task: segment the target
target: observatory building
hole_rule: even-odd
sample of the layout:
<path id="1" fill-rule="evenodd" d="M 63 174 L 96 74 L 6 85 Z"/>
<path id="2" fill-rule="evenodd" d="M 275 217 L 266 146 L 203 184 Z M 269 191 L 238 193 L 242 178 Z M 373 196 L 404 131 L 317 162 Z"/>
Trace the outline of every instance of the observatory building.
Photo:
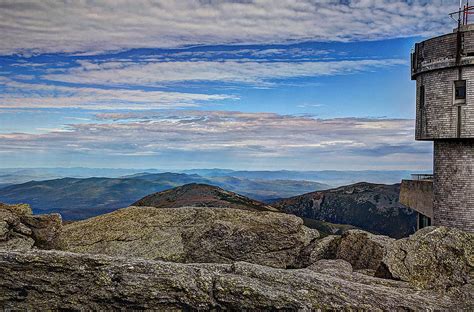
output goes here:
<path id="1" fill-rule="evenodd" d="M 416 81 L 416 127 L 415 134 L 416 140 L 434 141 L 434 162 L 433 175 L 414 175 L 415 179 L 402 181 L 400 202 L 418 211 L 418 224 L 420 228 L 429 225 L 441 225 L 455 227 L 474 232 L 474 24 L 469 24 L 468 19 L 474 11 L 474 6 L 466 5 L 457 12 L 450 14 L 457 18 L 458 26 L 453 32 L 417 43 L 411 56 L 411 78 Z"/>

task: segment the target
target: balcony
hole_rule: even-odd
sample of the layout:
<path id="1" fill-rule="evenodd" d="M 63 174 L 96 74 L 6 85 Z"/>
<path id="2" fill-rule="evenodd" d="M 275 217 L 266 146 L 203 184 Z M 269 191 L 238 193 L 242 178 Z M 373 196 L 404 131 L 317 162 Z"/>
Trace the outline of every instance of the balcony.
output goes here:
<path id="1" fill-rule="evenodd" d="M 414 210 L 418 213 L 419 227 L 421 222 L 419 221 L 427 220 L 431 222 L 433 215 L 433 174 L 412 174 L 412 180 L 402 180 L 399 198 L 400 203 Z"/>

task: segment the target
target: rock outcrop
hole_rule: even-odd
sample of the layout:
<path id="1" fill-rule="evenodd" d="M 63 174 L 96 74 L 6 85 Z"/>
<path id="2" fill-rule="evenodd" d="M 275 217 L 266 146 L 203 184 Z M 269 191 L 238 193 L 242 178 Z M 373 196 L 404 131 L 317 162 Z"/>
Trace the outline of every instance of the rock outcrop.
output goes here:
<path id="1" fill-rule="evenodd" d="M 258 212 L 235 209 L 215 208 L 184 208 L 176 209 L 141 207 L 130 207 L 104 215 L 66 225 L 63 231 L 64 248 L 68 251 L 116 256 L 139 257 L 147 259 L 157 259 L 178 262 L 203 262 L 230 263 L 236 261 L 243 261 L 281 268 L 294 267 L 299 260 L 302 250 L 319 236 L 318 232 L 304 227 L 301 219 L 295 216 L 272 212 Z"/>
<path id="2" fill-rule="evenodd" d="M 427 227 L 406 238 L 393 242 L 391 248 L 387 248 L 380 269 L 383 273 L 377 272 L 376 276 L 383 276 L 389 273 L 393 278 L 409 282 L 413 286 L 420 289 L 435 289 L 450 292 L 454 292 L 464 300 L 474 300 L 474 234 L 462 231 L 454 228 L 440 227 Z"/>
<path id="3" fill-rule="evenodd" d="M 25 204 L 13 205 L 0 204 L 0 249 L 5 249 L 9 250 L 18 249 L 28 249 L 34 247 L 45 249 L 54 249 L 59 247 L 59 238 L 62 228 L 62 222 L 60 214 L 38 215 L 33 215 L 30 206 Z"/>
<path id="4" fill-rule="evenodd" d="M 137 310 L 144 309 L 167 310 L 209 310 L 213 309 L 274 311 L 279 310 L 368 310 L 373 311 L 442 310 L 446 311 L 464 308 L 465 304 L 434 292 L 413 290 L 407 283 L 391 281 L 384 285 L 378 279 L 355 274 L 350 280 L 306 269 L 292 270 L 277 269 L 248 263 L 239 262 L 232 264 L 186 264 L 134 259 L 116 258 L 100 255 L 83 255 L 58 251 L 31 250 L 24 252 L 0 251 L 0 307 L 6 310 L 111 310 L 120 309 Z"/>

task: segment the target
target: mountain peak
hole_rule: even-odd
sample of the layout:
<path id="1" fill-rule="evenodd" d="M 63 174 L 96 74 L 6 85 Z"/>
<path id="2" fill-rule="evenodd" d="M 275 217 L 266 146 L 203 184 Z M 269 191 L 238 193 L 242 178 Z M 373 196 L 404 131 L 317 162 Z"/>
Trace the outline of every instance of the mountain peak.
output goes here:
<path id="1" fill-rule="evenodd" d="M 168 190 L 152 194 L 145 197 L 132 204 L 134 206 L 144 206 L 160 208 L 198 207 L 232 208 L 237 209 L 267 211 L 265 210 L 276 211 L 278 210 L 263 203 L 238 194 L 233 192 L 228 191 L 216 186 L 199 183 L 191 183 Z"/>

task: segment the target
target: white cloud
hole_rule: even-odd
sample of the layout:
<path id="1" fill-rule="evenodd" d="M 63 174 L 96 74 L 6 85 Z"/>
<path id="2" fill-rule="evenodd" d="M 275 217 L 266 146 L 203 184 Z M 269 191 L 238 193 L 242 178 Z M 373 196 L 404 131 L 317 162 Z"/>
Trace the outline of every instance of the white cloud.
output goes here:
<path id="1" fill-rule="evenodd" d="M 160 91 L 149 91 L 125 89 L 106 89 L 87 87 L 71 87 L 43 84 L 23 83 L 0 77 L 0 81 L 5 87 L 7 92 L 0 93 L 0 108 L 69 108 L 98 109 L 153 109 L 195 107 L 200 105 L 204 102 L 228 99 L 236 99 L 235 96 L 220 94 L 209 94 L 187 93 Z"/>
<path id="2" fill-rule="evenodd" d="M 18 53 L 77 52 L 98 53 L 105 51 L 136 48 L 177 47 L 196 44 L 273 43 L 311 40 L 318 41 L 342 41 L 432 35 L 450 31 L 453 26 L 446 13 L 456 9 L 456 1 L 436 0 L 431 1 L 363 0 L 341 1 L 337 0 L 280 0 L 229 1 L 221 0 L 212 1 L 204 0 L 159 1 L 145 0 L 121 1 L 110 0 L 96 1 L 57 1 L 53 0 L 25 1 L 3 0 L 0 4 L 0 30 L 2 37 L 0 44 L 0 54 Z"/>
<path id="3" fill-rule="evenodd" d="M 244 61 L 226 61 L 220 62 L 198 61 L 191 62 L 185 61 L 146 63 L 132 63 L 110 62 L 97 63 L 86 61 L 81 61 L 81 66 L 70 69 L 64 73 L 44 75 L 44 79 L 72 83 L 111 85 L 124 85 L 157 86 L 169 83 L 188 81 L 215 81 L 231 83 L 242 83 L 259 86 L 272 85 L 272 81 L 282 79 L 301 77 L 310 77 L 351 73 L 395 65 L 406 64 L 406 60 L 395 59 L 379 60 L 370 60 L 310 62 L 266 62 Z"/>

